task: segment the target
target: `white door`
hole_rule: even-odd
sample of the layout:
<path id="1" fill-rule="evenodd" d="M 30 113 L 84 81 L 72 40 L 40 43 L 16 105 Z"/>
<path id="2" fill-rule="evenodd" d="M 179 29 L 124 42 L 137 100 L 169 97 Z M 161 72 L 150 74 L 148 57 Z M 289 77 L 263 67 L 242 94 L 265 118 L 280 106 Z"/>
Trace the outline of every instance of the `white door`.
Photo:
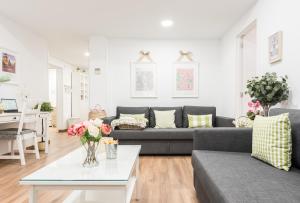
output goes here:
<path id="1" fill-rule="evenodd" d="M 240 105 L 241 109 L 240 111 L 242 116 L 246 115 L 247 112 L 249 108 L 248 107 L 248 102 L 252 100 L 249 96 L 245 94 L 247 82 L 247 80 L 251 79 L 252 77 L 256 76 L 256 45 L 256 26 L 254 26 L 244 34 L 242 35 L 241 40 L 241 86 L 240 90 L 241 94 L 240 93 L 241 98 Z"/>

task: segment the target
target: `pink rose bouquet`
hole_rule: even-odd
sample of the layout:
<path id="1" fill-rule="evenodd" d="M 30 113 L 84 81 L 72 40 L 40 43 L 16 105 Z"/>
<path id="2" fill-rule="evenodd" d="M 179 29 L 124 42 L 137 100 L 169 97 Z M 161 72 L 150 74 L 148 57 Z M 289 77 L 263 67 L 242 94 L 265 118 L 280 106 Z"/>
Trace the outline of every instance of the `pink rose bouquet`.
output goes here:
<path id="1" fill-rule="evenodd" d="M 67 131 L 68 136 L 79 136 L 83 144 L 89 141 L 99 142 L 102 137 L 103 136 L 107 136 L 111 133 L 112 129 L 110 125 L 106 124 L 103 124 L 101 120 L 99 118 L 98 120 L 96 119 L 97 120 L 86 121 L 75 124 L 69 127 Z"/>
<path id="2" fill-rule="evenodd" d="M 110 125 L 101 123 L 103 121 L 99 119 L 95 119 L 95 120 L 86 121 L 75 124 L 69 127 L 67 131 L 69 137 L 70 136 L 76 136 L 80 137 L 80 140 L 84 148 L 86 149 L 87 155 L 83 163 L 83 166 L 91 167 L 93 166 L 97 166 L 98 164 L 96 153 L 97 148 L 102 137 L 103 136 L 107 136 L 111 133 L 112 129 Z"/>
<path id="3" fill-rule="evenodd" d="M 261 105 L 259 101 L 252 101 L 248 102 L 248 107 L 250 108 L 247 113 L 248 118 L 251 118 L 249 119 L 254 120 L 256 115 L 260 115 L 261 111 L 260 112 L 261 106 Z"/>

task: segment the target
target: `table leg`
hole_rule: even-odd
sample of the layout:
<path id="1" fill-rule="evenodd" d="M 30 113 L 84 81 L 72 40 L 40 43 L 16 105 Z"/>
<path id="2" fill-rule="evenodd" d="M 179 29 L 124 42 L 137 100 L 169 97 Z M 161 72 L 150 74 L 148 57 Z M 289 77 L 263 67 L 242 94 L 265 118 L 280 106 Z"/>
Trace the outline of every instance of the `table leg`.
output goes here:
<path id="1" fill-rule="evenodd" d="M 29 203 L 37 203 L 37 191 L 33 185 L 30 189 L 29 194 Z"/>
<path id="2" fill-rule="evenodd" d="M 44 118 L 44 122 L 45 120 L 44 125 L 44 130 L 45 144 L 45 153 L 48 154 L 49 148 L 49 144 L 48 129 L 48 118 L 46 118 L 48 117 Z"/>
<path id="3" fill-rule="evenodd" d="M 140 186 L 139 182 L 140 184 L 140 176 L 139 178 L 140 173 L 139 158 L 139 156 L 136 161 L 136 166 L 134 167 L 136 167 L 135 171 L 136 181 L 136 200 L 139 200 L 140 198 L 140 190 L 141 190 Z"/>

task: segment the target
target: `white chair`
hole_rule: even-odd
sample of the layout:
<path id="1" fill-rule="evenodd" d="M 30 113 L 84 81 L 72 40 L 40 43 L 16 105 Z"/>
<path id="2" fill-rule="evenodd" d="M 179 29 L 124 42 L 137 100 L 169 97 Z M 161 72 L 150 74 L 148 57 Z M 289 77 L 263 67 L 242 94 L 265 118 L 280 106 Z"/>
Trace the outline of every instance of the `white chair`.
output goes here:
<path id="1" fill-rule="evenodd" d="M 4 129 L 0 130 L 0 140 L 10 140 L 11 142 L 11 151 L 10 155 L 0 155 L 0 159 L 20 159 L 21 163 L 21 165 L 25 165 L 26 164 L 25 159 L 25 153 L 35 153 L 36 159 L 40 159 L 39 151 L 38 146 L 37 133 L 36 128 L 37 130 L 37 124 L 39 116 L 39 111 L 32 116 L 28 118 L 26 116 L 26 104 L 24 104 L 22 110 L 18 125 L 18 128 L 12 128 Z M 24 141 L 30 139 L 34 141 L 34 150 L 26 150 L 25 146 Z M 24 124 L 33 124 L 35 125 L 34 129 L 24 129 Z M 14 148 L 14 141 L 16 141 L 19 154 L 20 155 L 15 155 Z"/>

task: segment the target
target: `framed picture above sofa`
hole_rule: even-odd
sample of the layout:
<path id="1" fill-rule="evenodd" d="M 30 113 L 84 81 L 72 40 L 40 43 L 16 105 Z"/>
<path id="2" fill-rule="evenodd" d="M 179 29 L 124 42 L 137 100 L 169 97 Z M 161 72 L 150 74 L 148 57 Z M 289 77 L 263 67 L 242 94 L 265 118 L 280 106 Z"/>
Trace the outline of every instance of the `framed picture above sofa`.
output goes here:
<path id="1" fill-rule="evenodd" d="M 149 98 L 153 98 L 157 97 L 157 77 L 156 64 L 151 62 L 138 62 L 134 63 L 131 63 L 131 97 L 139 98 L 143 98 L 147 97 Z"/>
<path id="2" fill-rule="evenodd" d="M 198 97 L 198 72 L 199 64 L 195 62 L 178 62 L 173 65 L 173 97 Z"/>

